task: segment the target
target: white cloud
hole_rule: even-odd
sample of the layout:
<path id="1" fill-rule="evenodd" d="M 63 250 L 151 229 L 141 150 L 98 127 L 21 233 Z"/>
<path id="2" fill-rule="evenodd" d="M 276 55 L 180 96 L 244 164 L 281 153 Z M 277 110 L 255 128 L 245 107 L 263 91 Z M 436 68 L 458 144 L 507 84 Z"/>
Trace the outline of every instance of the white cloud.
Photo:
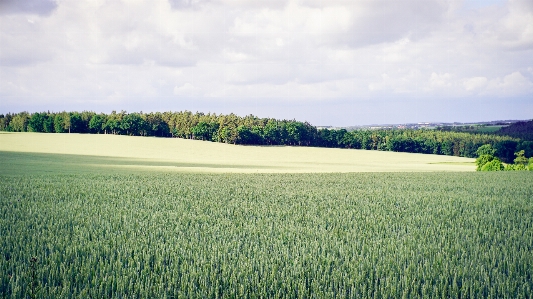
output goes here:
<path id="1" fill-rule="evenodd" d="M 424 99 L 469 97 L 474 99 L 493 96 L 504 98 L 532 95 L 533 63 L 533 2 L 528 0 L 491 1 L 490 5 L 468 5 L 462 0 L 367 0 L 357 1 L 335 0 L 281 0 L 263 1 L 227 0 L 83 1 L 51 1 L 37 10 L 8 1 L 11 8 L 0 15 L 0 110 L 18 110 L 47 105 L 52 110 L 63 110 L 66 103 L 99 103 L 100 99 L 112 99 L 117 109 L 133 110 L 129 106 L 148 111 L 155 97 L 163 107 L 180 110 L 179 97 L 195 97 L 210 107 L 224 101 L 230 101 L 237 112 L 248 113 L 244 107 L 251 102 L 265 106 L 273 99 L 300 103 L 307 98 L 312 102 L 350 101 L 363 98 L 369 101 L 408 97 Z"/>
<path id="2" fill-rule="evenodd" d="M 519 72 L 514 72 L 503 77 L 504 79 L 498 78 L 491 80 L 487 89 L 487 93 L 496 95 L 500 96 L 519 95 L 531 94 L 533 91 L 533 83 L 529 79 L 525 77 Z"/>
<path id="3" fill-rule="evenodd" d="M 452 77 L 451 74 L 447 73 L 442 73 L 438 74 L 434 72 L 430 76 L 429 80 L 429 84 L 432 89 L 448 88 L 452 86 L 452 82 L 451 81 Z"/>
<path id="4" fill-rule="evenodd" d="M 186 83 L 179 87 L 176 85 L 173 90 L 174 95 L 183 96 L 193 96 L 196 89 L 195 88 L 191 83 L 187 82 Z"/>
<path id="5" fill-rule="evenodd" d="M 488 81 L 486 77 L 472 77 L 474 78 L 469 78 L 464 80 L 463 83 L 464 87 L 466 90 L 467 91 L 477 91 L 486 86 L 487 82 Z"/>

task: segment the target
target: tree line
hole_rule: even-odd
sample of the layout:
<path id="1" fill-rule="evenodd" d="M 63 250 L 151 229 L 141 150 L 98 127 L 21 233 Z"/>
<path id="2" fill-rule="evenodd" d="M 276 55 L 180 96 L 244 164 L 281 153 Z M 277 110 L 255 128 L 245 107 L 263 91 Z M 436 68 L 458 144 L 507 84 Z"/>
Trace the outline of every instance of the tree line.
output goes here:
<path id="1" fill-rule="evenodd" d="M 500 135 L 504 135 L 513 137 L 518 138 L 524 140 L 533 141 L 533 120 L 529 120 L 531 121 L 519 122 L 515 123 L 506 127 L 503 127 L 495 133 Z"/>
<path id="2" fill-rule="evenodd" d="M 246 145 L 275 145 L 308 146 L 374 150 L 449 155 L 467 157 L 477 157 L 476 151 L 481 145 L 490 144 L 496 151 L 496 155 L 504 162 L 513 161 L 515 151 L 524 150 L 526 158 L 533 156 L 533 142 L 512 137 L 493 134 L 478 134 L 421 129 L 389 129 L 348 131 L 344 129 L 318 129 L 307 122 L 292 120 L 279 120 L 271 118 L 261 118 L 251 115 L 241 117 L 232 113 L 228 115 L 185 111 L 175 112 L 128 113 L 124 111 L 107 114 L 85 111 L 81 112 L 50 112 L 32 113 L 24 112 L 12 114 L 0 115 L 0 131 L 21 132 L 74 133 L 111 134 L 138 136 L 174 137 Z"/>

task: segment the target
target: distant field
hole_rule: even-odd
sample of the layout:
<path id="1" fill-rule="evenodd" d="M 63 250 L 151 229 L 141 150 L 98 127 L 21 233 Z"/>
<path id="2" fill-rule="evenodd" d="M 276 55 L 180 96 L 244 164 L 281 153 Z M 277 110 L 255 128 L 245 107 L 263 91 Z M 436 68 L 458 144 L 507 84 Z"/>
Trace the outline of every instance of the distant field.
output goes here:
<path id="1" fill-rule="evenodd" d="M 203 172 L 272 173 L 354 172 L 382 172 L 475 171 L 474 159 L 448 156 L 373 151 L 323 148 L 276 146 L 240 146 L 209 142 L 169 138 L 138 137 L 107 135 L 58 134 L 30 133 L 1 133 L 0 138 L 0 154 L 4 173 L 23 173 L 31 169 L 34 173 L 67 172 L 111 172 L 156 171 Z"/>
<path id="2" fill-rule="evenodd" d="M 492 133 L 497 131 L 503 127 L 506 127 L 503 125 L 495 125 L 493 126 L 488 126 L 480 127 L 477 131 L 477 132 L 482 133 Z"/>

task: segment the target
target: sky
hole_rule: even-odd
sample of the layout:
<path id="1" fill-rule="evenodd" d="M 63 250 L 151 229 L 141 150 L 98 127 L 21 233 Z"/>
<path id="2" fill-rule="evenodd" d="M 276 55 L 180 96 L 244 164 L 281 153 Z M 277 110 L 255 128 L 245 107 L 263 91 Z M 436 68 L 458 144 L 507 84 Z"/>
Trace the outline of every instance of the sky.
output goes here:
<path id="1" fill-rule="evenodd" d="M 85 110 L 109 113 L 113 110 L 130 112 L 183 111 L 245 115 L 307 121 L 314 125 L 348 126 L 355 125 L 428 122 L 461 122 L 533 118 L 533 1 L 527 0 L 130 0 L 119 1 L 89 0 L 0 0 L 0 112 L 81 111 Z"/>

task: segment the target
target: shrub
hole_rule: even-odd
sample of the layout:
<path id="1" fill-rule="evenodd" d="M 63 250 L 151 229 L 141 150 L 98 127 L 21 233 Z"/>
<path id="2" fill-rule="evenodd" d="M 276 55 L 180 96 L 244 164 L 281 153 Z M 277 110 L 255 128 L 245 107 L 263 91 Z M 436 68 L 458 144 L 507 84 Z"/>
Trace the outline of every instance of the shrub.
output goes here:
<path id="1" fill-rule="evenodd" d="M 500 171 L 504 170 L 504 166 L 501 161 L 497 158 L 495 158 L 489 162 L 485 164 L 481 167 L 481 171 Z"/>
<path id="2" fill-rule="evenodd" d="M 490 162 L 496 158 L 492 155 L 484 154 L 477 158 L 475 162 L 477 167 L 476 170 L 477 171 L 481 171 L 482 167 L 489 162 Z"/>

